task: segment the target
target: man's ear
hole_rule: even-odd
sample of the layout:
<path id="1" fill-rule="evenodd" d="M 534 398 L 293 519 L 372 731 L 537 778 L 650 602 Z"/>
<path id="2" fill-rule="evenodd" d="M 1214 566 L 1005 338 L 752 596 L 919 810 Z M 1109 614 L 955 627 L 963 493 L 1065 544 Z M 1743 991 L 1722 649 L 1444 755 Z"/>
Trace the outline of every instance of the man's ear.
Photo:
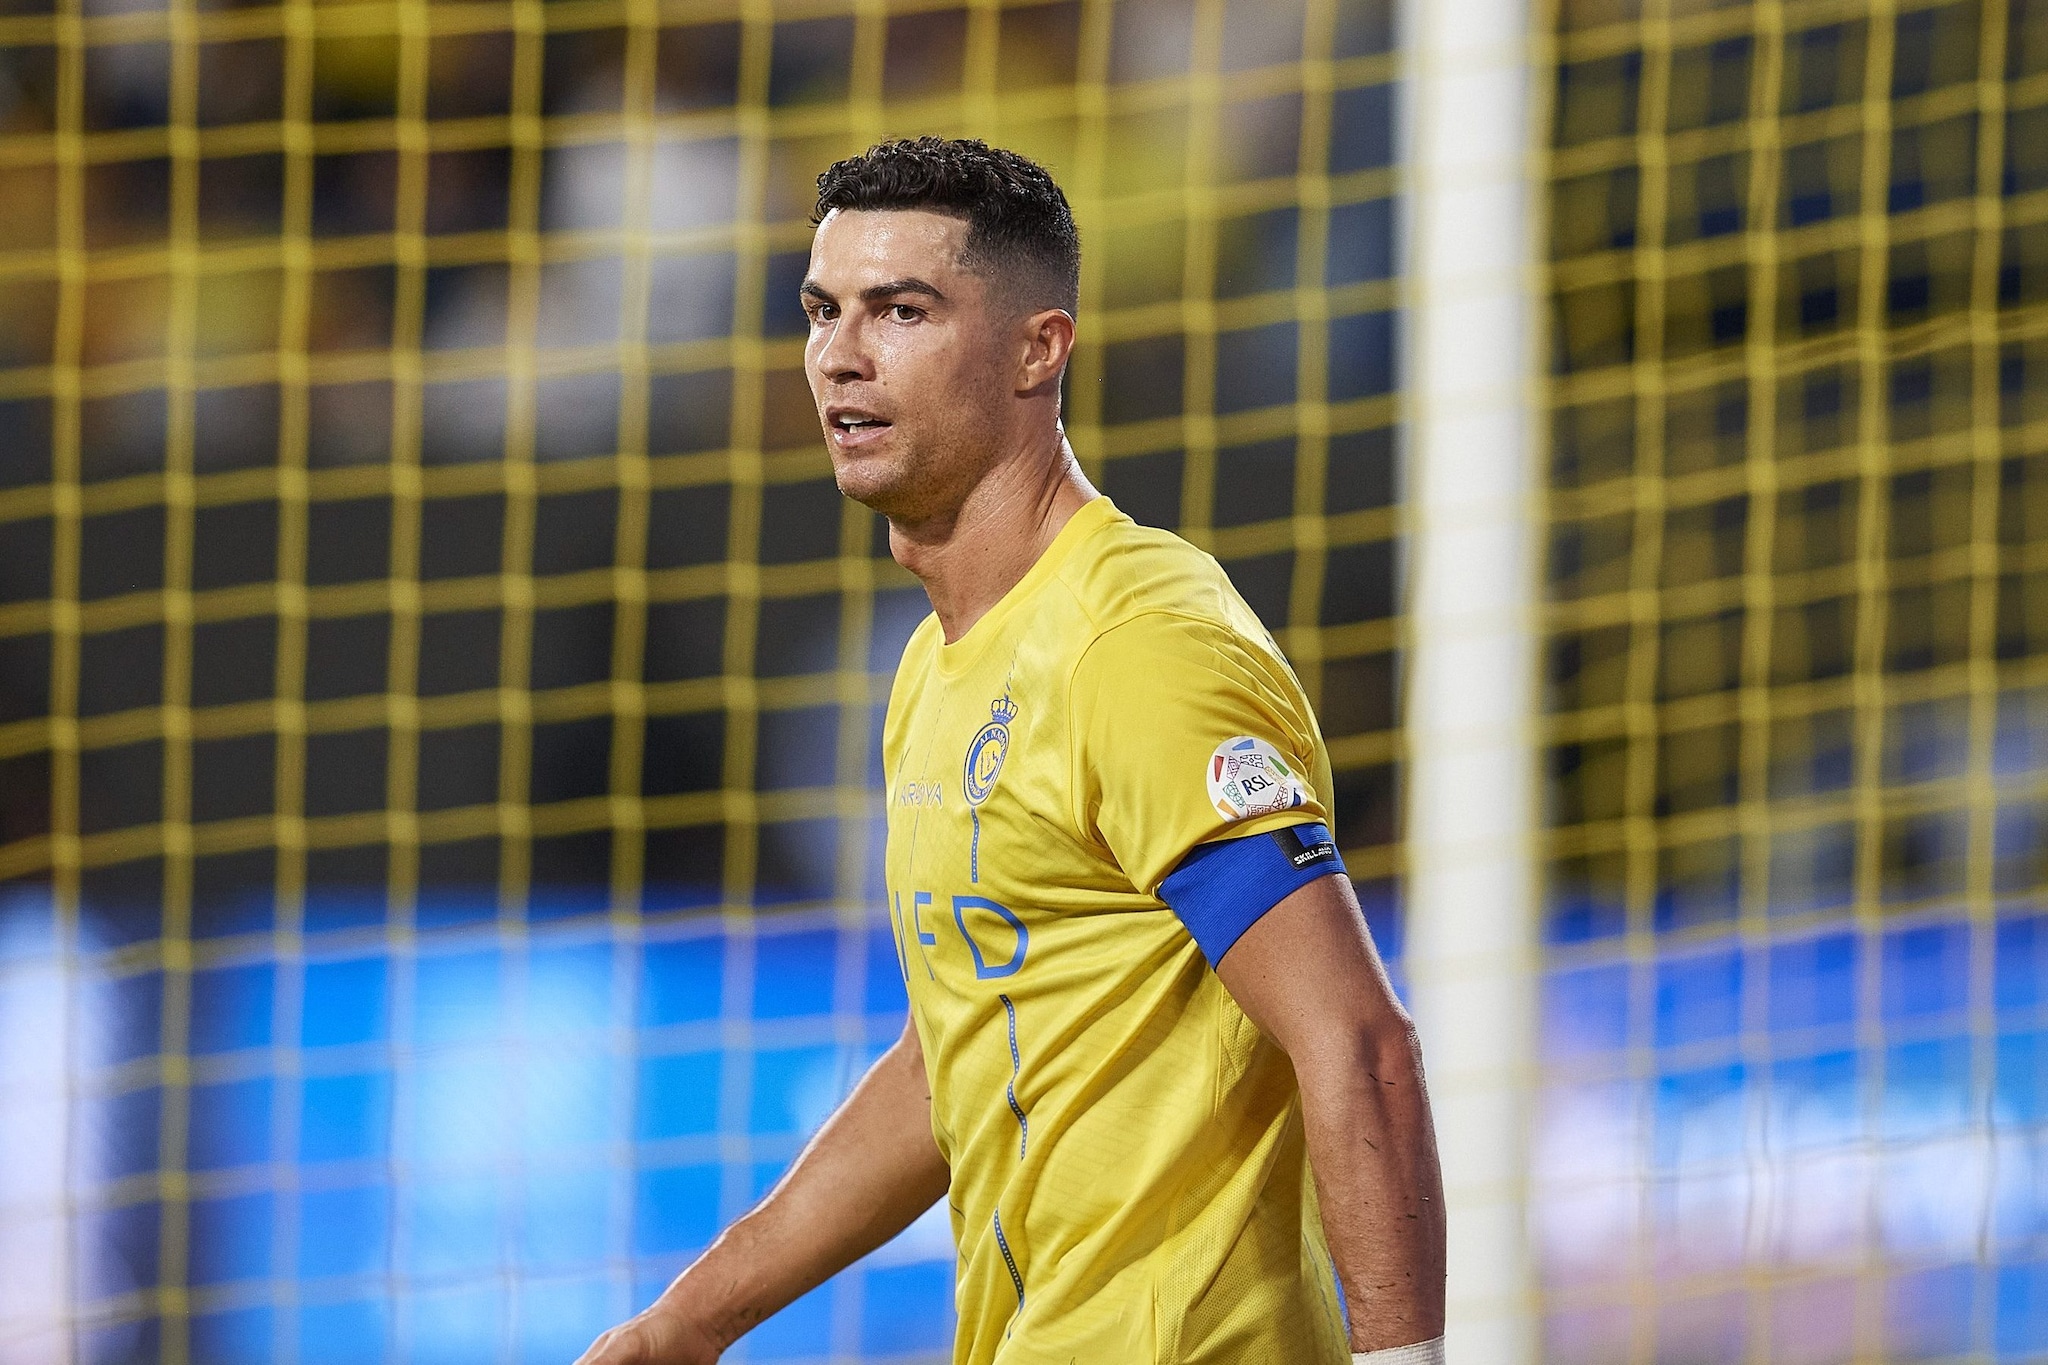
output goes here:
<path id="1" fill-rule="evenodd" d="M 1050 386 L 1055 390 L 1072 352 L 1076 328 L 1074 317 L 1064 309 L 1047 309 L 1029 315 L 1020 322 L 1023 353 L 1017 383 L 1020 394 L 1036 393 Z"/>

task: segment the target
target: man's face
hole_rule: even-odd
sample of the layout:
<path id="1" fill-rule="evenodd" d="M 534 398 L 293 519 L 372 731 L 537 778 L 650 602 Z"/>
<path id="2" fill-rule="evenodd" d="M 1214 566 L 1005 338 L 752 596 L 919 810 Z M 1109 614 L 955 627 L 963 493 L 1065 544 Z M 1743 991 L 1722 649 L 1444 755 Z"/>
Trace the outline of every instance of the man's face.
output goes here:
<path id="1" fill-rule="evenodd" d="M 927 211 L 834 211 L 816 232 L 803 300 L 810 322 L 805 367 L 841 492 L 893 518 L 914 521 L 955 509 L 998 455 L 1005 407 L 1013 397 L 1002 325 L 984 280 L 959 264 L 969 227 L 963 220 Z"/>

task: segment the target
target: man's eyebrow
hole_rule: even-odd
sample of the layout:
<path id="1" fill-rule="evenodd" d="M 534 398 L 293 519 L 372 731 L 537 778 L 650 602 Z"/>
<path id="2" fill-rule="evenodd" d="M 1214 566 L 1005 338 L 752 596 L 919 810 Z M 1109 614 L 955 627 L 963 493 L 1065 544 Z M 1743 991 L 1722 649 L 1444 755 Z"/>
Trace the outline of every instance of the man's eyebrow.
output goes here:
<path id="1" fill-rule="evenodd" d="M 927 281 L 914 277 L 904 277 L 868 287 L 860 292 L 861 301 L 871 303 L 904 294 L 922 295 L 937 301 L 944 301 L 946 297 L 942 291 Z M 800 293 L 805 297 L 825 303 L 838 303 L 837 298 L 814 279 L 808 279 L 800 286 Z"/>
<path id="2" fill-rule="evenodd" d="M 870 303 L 903 294 L 922 295 L 941 302 L 947 297 L 935 286 L 917 277 L 905 277 L 868 287 L 861 291 L 861 300 Z"/>

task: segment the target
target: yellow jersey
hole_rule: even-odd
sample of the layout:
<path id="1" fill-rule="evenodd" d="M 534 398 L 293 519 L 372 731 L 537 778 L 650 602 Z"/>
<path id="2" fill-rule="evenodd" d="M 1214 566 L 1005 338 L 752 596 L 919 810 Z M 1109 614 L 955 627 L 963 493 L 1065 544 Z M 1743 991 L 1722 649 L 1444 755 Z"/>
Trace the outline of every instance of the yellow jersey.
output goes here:
<path id="1" fill-rule="evenodd" d="M 909 640 L 892 689 L 884 735 L 889 910 L 931 1085 L 933 1133 L 951 1171 L 949 1202 L 958 1251 L 956 1365 L 1337 1365 L 1350 1355 L 1306 1155 L 1297 1088 L 1287 1058 L 1247 1020 L 1212 970 L 1207 949 L 1160 892 L 1197 846 L 1280 830 L 1299 864 L 1336 856 L 1320 827 L 1309 846 L 1295 832 L 1329 820 L 1330 765 L 1299 680 L 1214 559 L 1167 532 L 1140 527 L 1099 496 L 1078 511 L 1028 573 L 958 641 L 947 644 L 933 616 Z"/>

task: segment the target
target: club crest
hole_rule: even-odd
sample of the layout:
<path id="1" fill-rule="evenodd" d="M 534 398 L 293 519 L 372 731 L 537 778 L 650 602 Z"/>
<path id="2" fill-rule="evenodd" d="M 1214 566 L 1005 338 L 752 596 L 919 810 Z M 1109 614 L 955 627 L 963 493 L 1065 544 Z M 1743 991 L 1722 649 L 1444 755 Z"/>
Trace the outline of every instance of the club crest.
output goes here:
<path id="1" fill-rule="evenodd" d="M 1000 774 L 1010 742 L 1009 726 L 1020 708 L 1006 695 L 991 705 L 992 720 L 977 732 L 967 748 L 963 776 L 963 790 L 970 806 L 978 806 L 988 799 Z"/>

